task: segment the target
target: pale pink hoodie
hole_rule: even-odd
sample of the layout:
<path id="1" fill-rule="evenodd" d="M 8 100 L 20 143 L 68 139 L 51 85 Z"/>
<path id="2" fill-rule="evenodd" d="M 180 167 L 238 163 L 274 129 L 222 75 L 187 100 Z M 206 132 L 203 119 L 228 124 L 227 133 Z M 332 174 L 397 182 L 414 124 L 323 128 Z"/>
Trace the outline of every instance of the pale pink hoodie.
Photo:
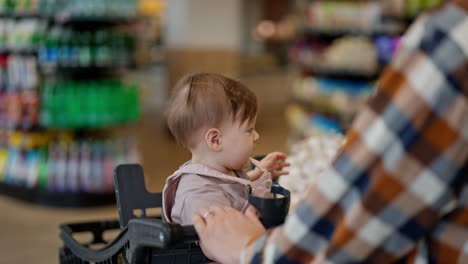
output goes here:
<path id="1" fill-rule="evenodd" d="M 236 171 L 237 177 L 224 174 L 209 167 L 201 164 L 193 164 L 189 161 L 184 164 L 167 179 L 163 192 L 163 211 L 164 219 L 170 223 L 177 223 L 183 225 L 191 225 L 193 216 L 202 209 L 213 205 L 220 206 L 227 206 L 232 207 L 244 213 L 249 205 L 248 200 L 249 188 L 254 196 L 266 197 L 270 194 L 272 181 L 270 173 L 259 166 L 258 160 L 251 159 L 254 165 L 260 168 L 263 172 L 261 176 L 258 180 L 251 182 L 243 171 Z"/>

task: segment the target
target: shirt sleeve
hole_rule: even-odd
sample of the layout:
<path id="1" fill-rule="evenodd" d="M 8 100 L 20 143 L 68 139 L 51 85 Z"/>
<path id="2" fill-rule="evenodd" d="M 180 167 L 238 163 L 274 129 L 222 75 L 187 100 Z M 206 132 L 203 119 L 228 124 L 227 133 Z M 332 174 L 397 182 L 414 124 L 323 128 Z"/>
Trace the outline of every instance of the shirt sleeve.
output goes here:
<path id="1" fill-rule="evenodd" d="M 253 186 L 252 194 L 256 196 L 263 197 L 270 197 L 272 196 L 271 192 L 272 182 L 273 182 L 271 174 L 268 172 L 262 172 L 262 174 L 256 181 L 252 182 Z"/>
<path id="2" fill-rule="evenodd" d="M 377 84 L 376 93 L 365 108 L 361 110 L 346 135 L 346 141 L 330 168 L 304 194 L 294 212 L 289 215 L 284 225 L 272 230 L 244 248 L 241 257 L 242 263 L 322 263 L 391 262 L 414 250 L 417 244 L 439 221 L 447 212 L 450 203 L 459 203 L 457 191 L 461 185 L 466 185 L 463 169 L 468 153 L 468 62 L 467 58 L 468 48 L 468 21 L 465 7 L 448 3 L 430 15 L 419 19 L 411 28 L 403 39 L 400 50 Z M 453 249 L 453 255 L 463 249 Z"/>
<path id="3" fill-rule="evenodd" d="M 221 189 L 214 186 L 207 185 L 195 190 L 191 191 L 184 196 L 183 205 L 180 212 L 174 213 L 178 216 L 175 217 L 176 221 L 182 225 L 193 225 L 192 219 L 194 215 L 198 213 L 203 208 L 207 208 L 211 206 L 232 207 L 231 200 L 227 197 L 225 192 Z"/>

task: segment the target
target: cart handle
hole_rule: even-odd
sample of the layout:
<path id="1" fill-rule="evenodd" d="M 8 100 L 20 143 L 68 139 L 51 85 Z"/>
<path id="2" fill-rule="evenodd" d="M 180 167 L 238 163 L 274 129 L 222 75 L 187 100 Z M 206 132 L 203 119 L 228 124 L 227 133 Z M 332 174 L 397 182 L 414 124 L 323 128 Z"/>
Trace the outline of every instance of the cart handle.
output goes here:
<path id="1" fill-rule="evenodd" d="M 193 226 L 183 226 L 176 224 L 168 224 L 158 219 L 142 218 L 136 218 L 130 220 L 127 226 L 110 242 L 102 248 L 98 249 L 92 249 L 74 239 L 72 235 L 75 232 L 93 232 L 93 239 L 91 243 L 96 243 L 105 242 L 102 237 L 103 231 L 111 229 L 118 229 L 119 225 L 119 221 L 110 221 L 72 224 L 64 224 L 60 226 L 61 231 L 60 236 L 63 241 L 65 247 L 69 249 L 77 256 L 86 261 L 97 262 L 105 261 L 114 258 L 128 247 L 128 241 L 134 250 L 145 247 L 152 247 L 164 249 L 176 244 L 183 242 L 190 242 L 198 240 L 197 234 Z"/>

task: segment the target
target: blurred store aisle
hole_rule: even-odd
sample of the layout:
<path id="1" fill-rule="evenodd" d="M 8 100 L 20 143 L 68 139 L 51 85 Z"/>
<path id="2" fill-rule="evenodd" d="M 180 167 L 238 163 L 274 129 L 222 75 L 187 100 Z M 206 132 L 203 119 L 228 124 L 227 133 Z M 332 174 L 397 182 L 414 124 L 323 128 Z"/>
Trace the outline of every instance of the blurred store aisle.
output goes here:
<path id="1" fill-rule="evenodd" d="M 58 263 L 58 249 L 61 244 L 58 227 L 60 223 L 113 219 L 118 219 L 116 207 L 111 206 L 83 209 L 73 209 L 51 208 L 23 203 L 0 195 L 0 252 L 0 264 L 7 263 L 32 263 L 43 264 Z M 257 128 L 261 137 L 256 149 L 255 154 L 267 153 L 275 150 L 286 151 L 286 139 L 288 132 L 288 127 L 284 118 L 284 106 L 288 98 L 290 84 L 285 73 L 281 72 L 271 72 L 273 73 L 252 74 L 239 78 L 244 82 L 257 94 L 261 102 L 261 107 L 257 123 Z M 186 160 L 190 158 L 188 152 L 174 142 L 169 135 L 163 124 L 162 114 L 158 111 L 147 111 L 139 123 L 128 129 L 130 133 L 136 134 L 144 164 L 144 169 L 150 191 L 160 191 L 167 176 Z"/>

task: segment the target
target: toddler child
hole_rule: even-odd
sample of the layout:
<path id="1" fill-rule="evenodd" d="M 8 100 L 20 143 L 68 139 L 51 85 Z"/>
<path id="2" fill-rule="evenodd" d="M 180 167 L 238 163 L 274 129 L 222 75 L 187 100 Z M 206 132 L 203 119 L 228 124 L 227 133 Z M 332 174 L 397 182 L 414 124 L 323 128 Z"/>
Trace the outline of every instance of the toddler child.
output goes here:
<path id="1" fill-rule="evenodd" d="M 257 110 L 257 99 L 254 93 L 238 81 L 213 73 L 198 73 L 185 76 L 177 83 L 166 113 L 168 126 L 177 141 L 189 150 L 192 155 L 191 160 L 185 163 L 167 179 L 163 192 L 163 214 L 166 221 L 186 225 L 192 225 L 192 218 L 201 209 L 212 205 L 232 207 L 240 211 L 253 210 L 248 201 L 249 192 L 257 196 L 267 196 L 270 192 L 272 177 L 288 174 L 283 168 L 290 165 L 282 161 L 287 157 L 284 153 L 278 152 L 270 153 L 260 161 L 250 158 L 259 136 L 255 129 Z M 251 161 L 257 168 L 246 173 L 242 171 Z"/>

